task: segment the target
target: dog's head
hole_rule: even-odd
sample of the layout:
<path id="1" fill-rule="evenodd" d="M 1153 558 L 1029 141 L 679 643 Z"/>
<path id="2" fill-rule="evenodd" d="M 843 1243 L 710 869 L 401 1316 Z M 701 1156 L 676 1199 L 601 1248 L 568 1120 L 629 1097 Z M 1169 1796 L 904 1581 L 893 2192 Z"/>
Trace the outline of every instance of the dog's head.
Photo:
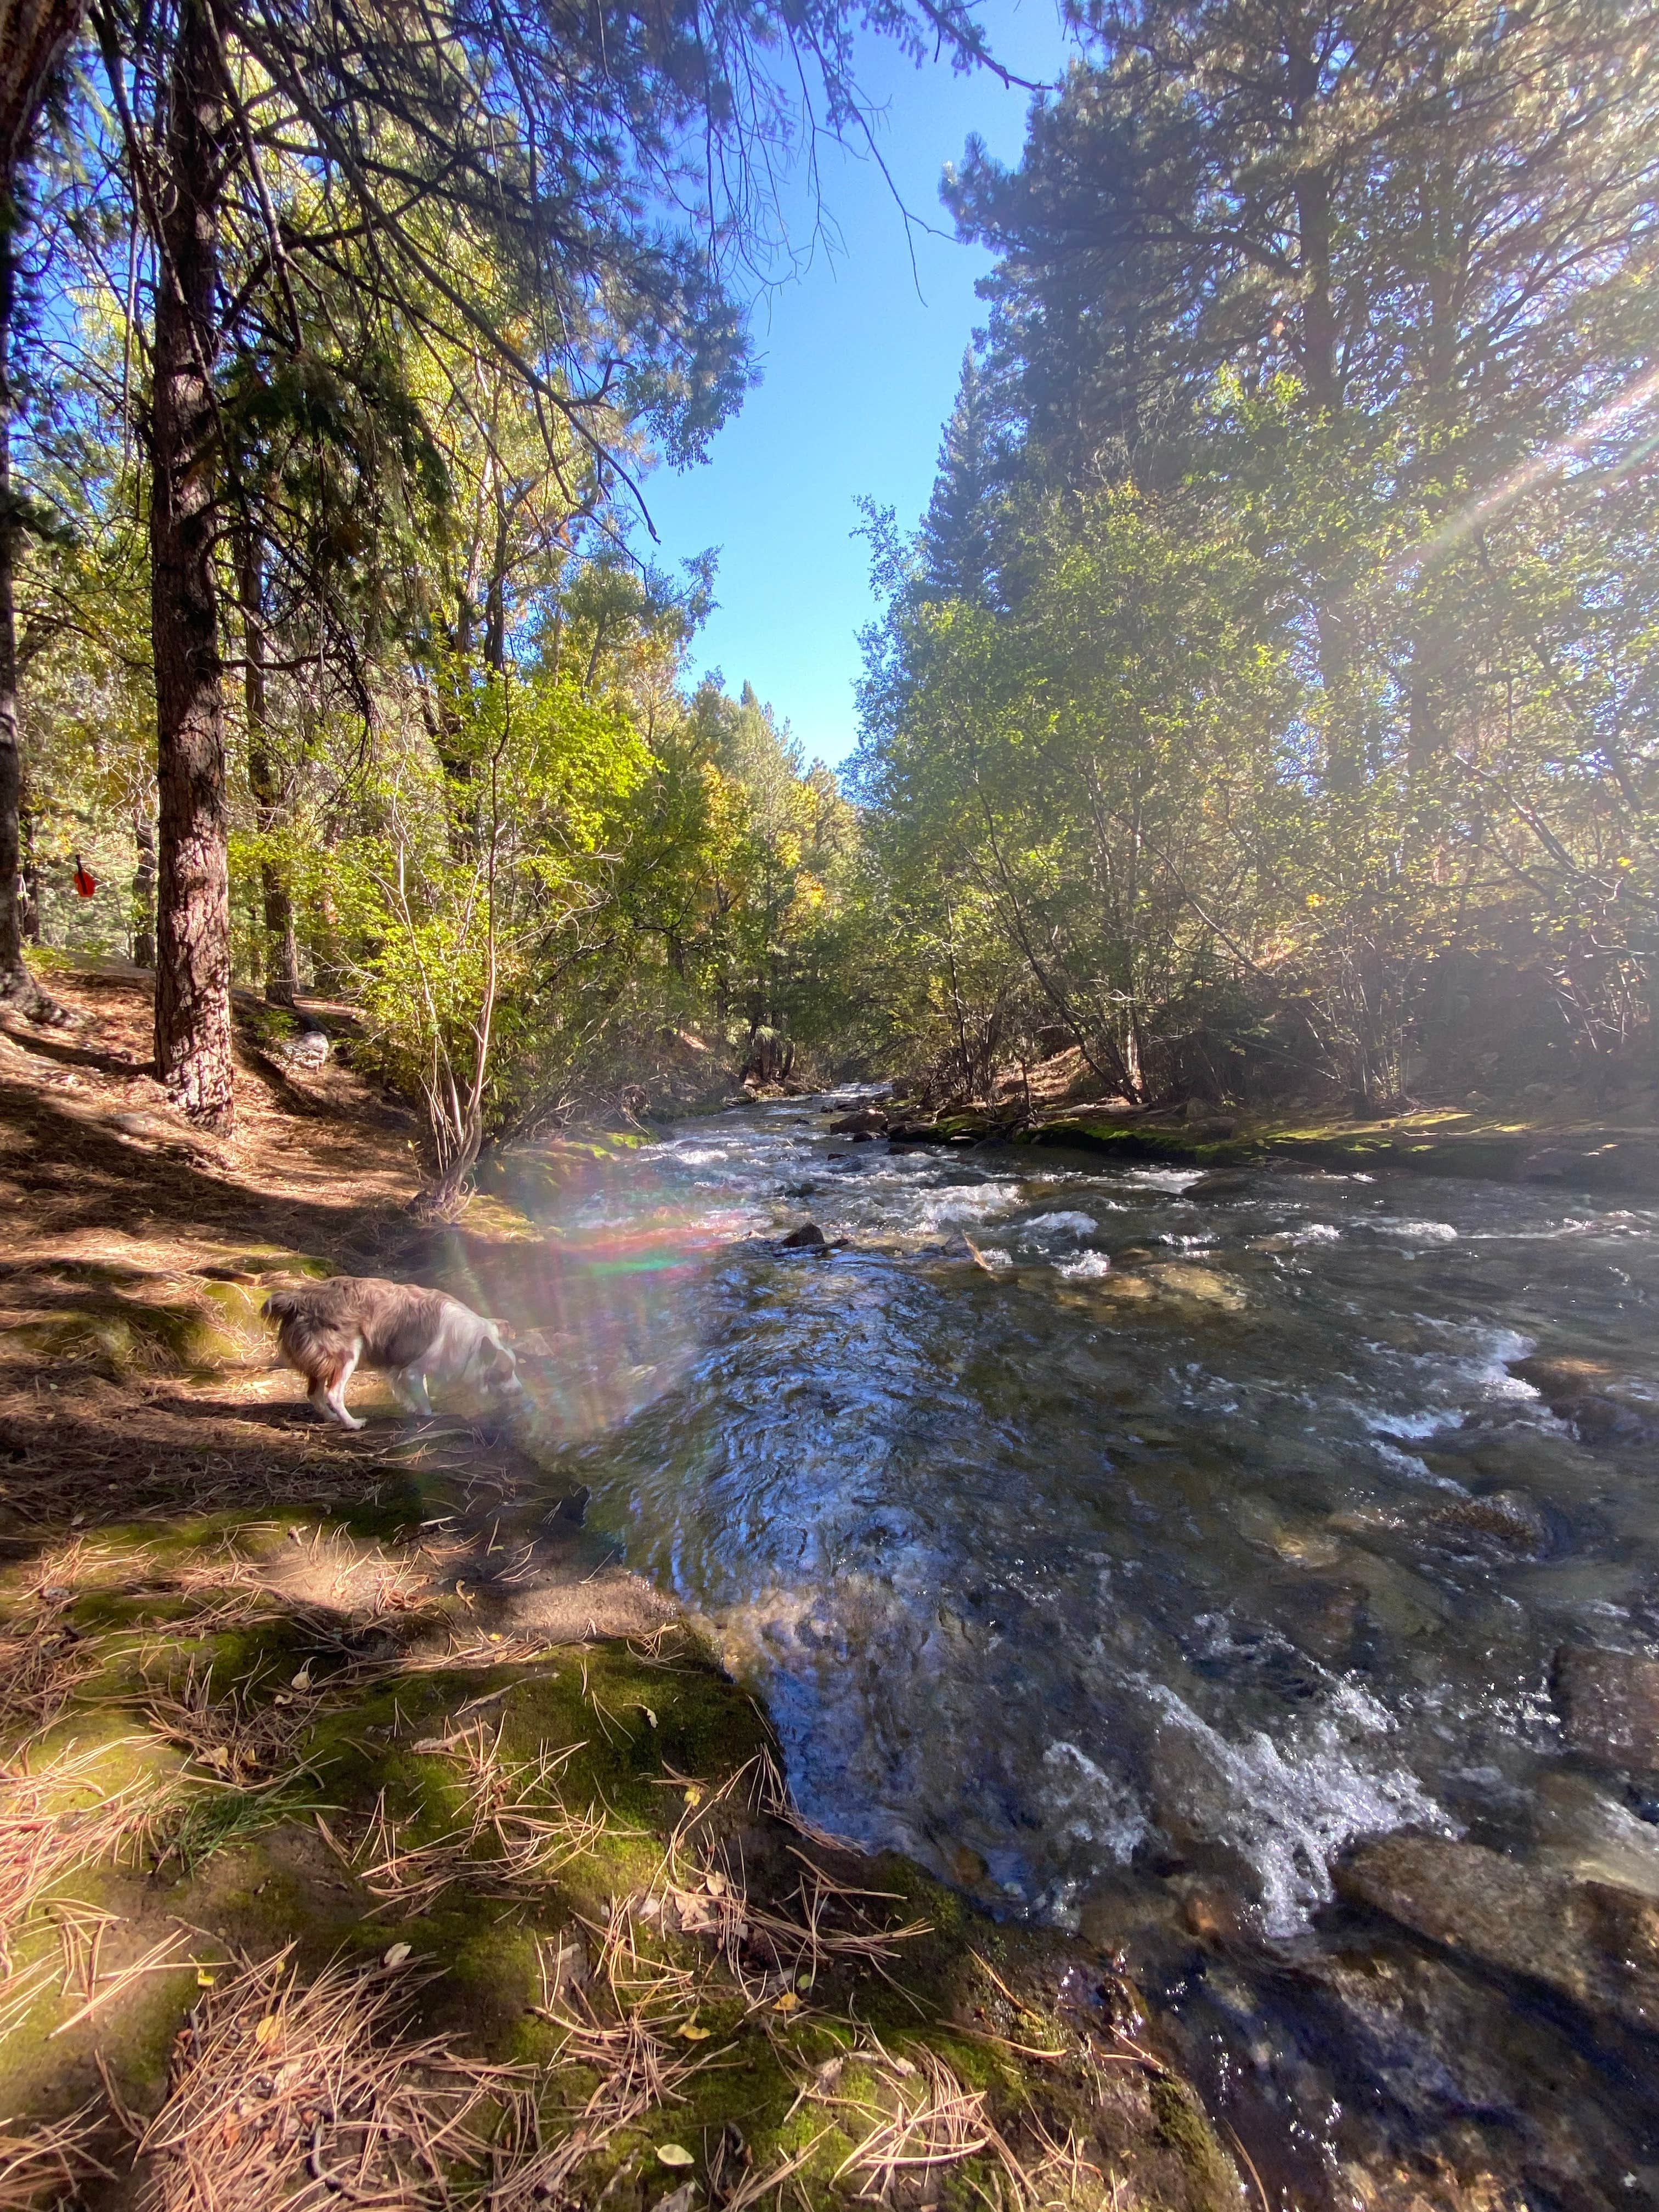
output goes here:
<path id="1" fill-rule="evenodd" d="M 525 1386 L 518 1375 L 516 1356 L 502 1339 L 499 1324 L 485 1322 L 480 1334 L 472 1364 L 474 1376 L 482 1386 L 505 1397 L 522 1396 Z"/>

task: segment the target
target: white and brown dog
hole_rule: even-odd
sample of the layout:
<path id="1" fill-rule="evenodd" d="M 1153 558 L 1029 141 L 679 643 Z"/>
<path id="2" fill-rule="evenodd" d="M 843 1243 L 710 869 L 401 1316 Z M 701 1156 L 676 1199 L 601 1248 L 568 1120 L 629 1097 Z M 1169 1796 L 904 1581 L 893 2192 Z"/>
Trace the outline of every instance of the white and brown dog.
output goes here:
<path id="1" fill-rule="evenodd" d="M 263 1312 L 279 1324 L 278 1345 L 284 1359 L 308 1381 L 310 1401 L 319 1414 L 354 1431 L 366 1425 L 349 1413 L 344 1402 L 345 1386 L 360 1364 L 387 1373 L 394 1391 L 410 1410 L 427 1417 L 433 1412 L 427 1385 L 465 1383 L 512 1397 L 523 1394 L 514 1353 L 503 1344 L 498 1327 L 452 1297 L 433 1289 L 379 1279 L 341 1276 L 275 1291 L 265 1299 Z"/>

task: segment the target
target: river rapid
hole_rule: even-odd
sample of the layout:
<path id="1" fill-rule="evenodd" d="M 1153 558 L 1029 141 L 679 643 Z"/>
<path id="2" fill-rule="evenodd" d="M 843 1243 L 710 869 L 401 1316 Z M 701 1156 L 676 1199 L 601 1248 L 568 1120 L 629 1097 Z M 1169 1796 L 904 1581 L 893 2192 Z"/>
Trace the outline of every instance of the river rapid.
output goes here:
<path id="1" fill-rule="evenodd" d="M 1245 2142 L 1275 2205 L 1659 2203 L 1659 2094 L 1644 2016 L 1618 1972 L 1530 1972 L 1586 1878 L 1645 1907 L 1659 1896 L 1659 1807 L 1641 1778 L 1570 1737 L 1555 1688 L 1561 1649 L 1659 1652 L 1659 1455 L 1638 1438 L 1583 1443 L 1510 1368 L 1532 1349 L 1606 1361 L 1659 1412 L 1659 1207 L 1480 1181 L 1261 1171 L 1214 1179 L 1021 1148 L 954 1155 L 830 1137 L 822 1100 L 739 1109 L 687 1125 L 546 1213 L 526 1369 L 562 1474 L 589 1488 L 588 1531 L 706 1619 L 732 1668 L 765 1696 L 807 1815 L 866 1845 L 901 1848 L 994 1911 L 1075 1929 L 1134 1973 L 1168 2045 Z M 1401 1833 L 1446 1839 L 1470 1888 L 1379 1910 L 1377 1884 L 1342 1880 L 1353 1856 Z M 836 1249 L 781 1251 L 775 1240 L 811 1219 Z M 1468 1941 L 1433 1919 L 1466 1893 Z"/>

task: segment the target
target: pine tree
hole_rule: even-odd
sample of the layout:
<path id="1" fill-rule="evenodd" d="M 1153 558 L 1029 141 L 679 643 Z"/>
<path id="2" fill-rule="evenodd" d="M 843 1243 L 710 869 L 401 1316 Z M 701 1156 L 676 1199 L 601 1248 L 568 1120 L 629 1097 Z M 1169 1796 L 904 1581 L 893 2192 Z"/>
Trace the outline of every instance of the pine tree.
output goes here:
<path id="1" fill-rule="evenodd" d="M 995 562 L 995 512 L 1006 465 L 1006 428 L 994 386 L 972 343 L 964 354 L 957 397 L 941 441 L 936 483 L 921 532 L 924 586 L 931 595 L 986 604 L 994 597 Z"/>

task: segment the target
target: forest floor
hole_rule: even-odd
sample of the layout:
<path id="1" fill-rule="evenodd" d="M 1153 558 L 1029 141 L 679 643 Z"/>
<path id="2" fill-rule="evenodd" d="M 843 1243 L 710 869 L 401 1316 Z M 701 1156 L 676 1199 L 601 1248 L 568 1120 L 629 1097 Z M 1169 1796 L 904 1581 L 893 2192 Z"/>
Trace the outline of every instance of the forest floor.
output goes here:
<path id="1" fill-rule="evenodd" d="M 803 1821 L 790 1801 L 765 1718 L 661 1595 L 605 1558 L 558 1481 L 556 1449 L 474 1413 L 415 1424 L 360 1377 L 361 1434 L 320 1425 L 272 1354 L 258 1306 L 272 1279 L 342 1270 L 471 1285 L 507 1283 L 534 1232 L 501 1201 L 476 1200 L 456 1230 L 418 1227 L 411 1121 L 340 1066 L 289 1071 L 243 1037 L 237 1133 L 206 1138 L 179 1120 L 148 1074 L 148 995 L 138 978 L 84 969 L 52 979 L 82 1027 L 0 1032 L 0 2203 L 252 2212 L 274 2204 L 744 2212 L 750 2204 L 1206 2211 L 1244 2202 L 1244 2183 L 1189 2089 L 1149 2047 L 1135 1995 L 1102 1960 L 1060 1937 L 996 1927 L 901 1858 L 867 1859 Z"/>

